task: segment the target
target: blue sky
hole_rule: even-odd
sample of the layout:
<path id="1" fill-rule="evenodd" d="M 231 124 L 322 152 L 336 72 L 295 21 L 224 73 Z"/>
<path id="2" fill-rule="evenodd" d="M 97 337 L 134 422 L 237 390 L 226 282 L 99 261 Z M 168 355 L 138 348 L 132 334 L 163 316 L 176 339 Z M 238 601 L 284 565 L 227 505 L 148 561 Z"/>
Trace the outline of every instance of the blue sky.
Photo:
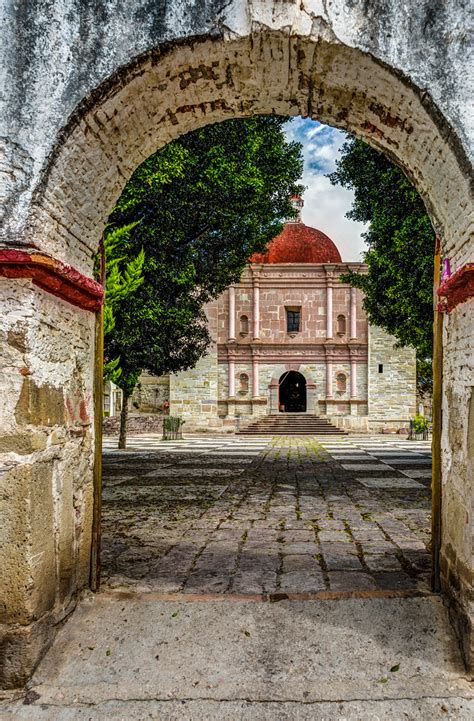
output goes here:
<path id="1" fill-rule="evenodd" d="M 304 169 L 302 181 L 307 188 L 303 196 L 305 205 L 303 209 L 302 218 L 305 223 L 326 233 L 335 243 L 339 249 L 343 261 L 362 261 L 361 252 L 365 249 L 361 234 L 364 230 L 364 225 L 347 219 L 344 214 L 351 208 L 353 193 L 338 186 L 332 186 L 326 175 L 335 169 L 335 163 L 345 138 L 345 133 L 310 119 L 296 117 L 286 127 L 286 134 L 289 140 L 295 140 L 303 143 Z"/>

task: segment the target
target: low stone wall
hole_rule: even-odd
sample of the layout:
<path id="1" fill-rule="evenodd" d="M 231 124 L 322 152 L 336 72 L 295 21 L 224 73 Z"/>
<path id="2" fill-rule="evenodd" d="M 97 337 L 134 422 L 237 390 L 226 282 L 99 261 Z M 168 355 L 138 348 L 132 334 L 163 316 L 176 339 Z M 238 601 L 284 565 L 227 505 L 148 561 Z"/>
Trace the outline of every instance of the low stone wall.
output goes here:
<path id="1" fill-rule="evenodd" d="M 372 433 L 408 435 L 410 430 L 410 423 L 406 420 L 393 420 L 383 421 L 373 420 L 367 416 L 350 416 L 324 415 L 333 425 L 349 432 L 360 433 Z"/>
<path id="2" fill-rule="evenodd" d="M 368 431 L 372 433 L 391 434 L 395 433 L 403 435 L 408 435 L 410 431 L 410 420 L 393 420 L 393 419 L 385 421 L 372 420 L 369 416 L 368 425 Z"/>
<path id="3" fill-rule="evenodd" d="M 163 416 L 156 414 L 129 414 L 127 424 L 127 435 L 138 435 L 144 433 L 161 433 L 163 428 Z M 120 415 L 110 417 L 103 418 L 103 434 L 107 436 L 113 436 L 118 435 L 120 426 Z"/>
<path id="4" fill-rule="evenodd" d="M 322 415 L 322 417 L 327 418 L 331 423 L 337 427 L 349 432 L 364 433 L 368 433 L 368 420 L 367 416 L 348 416 L 326 415 Z"/>

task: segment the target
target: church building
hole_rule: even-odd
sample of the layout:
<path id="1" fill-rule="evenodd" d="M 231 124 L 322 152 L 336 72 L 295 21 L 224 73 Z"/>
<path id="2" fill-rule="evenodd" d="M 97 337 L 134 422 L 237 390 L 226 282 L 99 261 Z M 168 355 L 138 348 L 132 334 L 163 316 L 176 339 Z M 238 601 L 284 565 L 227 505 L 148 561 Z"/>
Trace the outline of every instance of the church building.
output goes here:
<path id="1" fill-rule="evenodd" d="M 298 214 L 270 244 L 266 252 L 252 257 L 238 284 L 230 287 L 206 308 L 213 345 L 193 369 L 160 380 L 160 399 L 167 397 L 170 414 L 182 417 L 186 422 L 185 430 L 238 430 L 262 415 L 304 413 L 324 417 L 338 427 L 356 431 L 397 431 L 407 428 L 416 408 L 415 352 L 410 348 L 397 348 L 395 339 L 379 328 L 368 324 L 362 305 L 363 294 L 341 281 L 341 275 L 350 270 L 365 272 L 364 263 L 344 262 L 334 242 L 322 232 L 304 224 Z M 136 400 L 143 410 L 151 410 L 151 394 L 156 392 L 156 380 L 145 376 Z M 300 212 L 304 201 L 296 197 L 293 201 Z"/>

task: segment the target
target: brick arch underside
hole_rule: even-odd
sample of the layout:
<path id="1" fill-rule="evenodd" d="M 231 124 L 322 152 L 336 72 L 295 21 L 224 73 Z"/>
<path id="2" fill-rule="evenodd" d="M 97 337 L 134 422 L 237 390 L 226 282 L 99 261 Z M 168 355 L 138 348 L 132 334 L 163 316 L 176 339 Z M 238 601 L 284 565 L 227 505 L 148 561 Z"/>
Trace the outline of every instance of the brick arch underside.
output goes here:
<path id="1" fill-rule="evenodd" d="M 463 212 L 469 201 L 469 186 L 463 153 L 448 126 L 429 99 L 398 74 L 359 50 L 319 38 L 291 36 L 283 32 L 264 31 L 238 40 L 204 39 L 156 50 L 121 69 L 81 104 L 71 117 L 54 148 L 32 201 L 27 236 L 33 240 L 41 238 L 42 250 L 88 274 L 106 218 L 134 169 L 154 151 L 181 135 L 210 123 L 256 114 L 303 115 L 352 132 L 376 148 L 384 151 L 404 169 L 423 197 L 447 253 L 461 261 L 468 236 L 468 214 Z"/>

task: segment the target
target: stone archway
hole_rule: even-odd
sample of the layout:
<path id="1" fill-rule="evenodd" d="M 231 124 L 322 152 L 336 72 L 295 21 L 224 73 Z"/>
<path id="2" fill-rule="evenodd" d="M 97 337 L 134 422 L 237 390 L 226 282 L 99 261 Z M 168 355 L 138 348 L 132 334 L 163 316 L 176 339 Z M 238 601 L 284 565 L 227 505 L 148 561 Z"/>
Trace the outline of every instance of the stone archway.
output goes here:
<path id="1" fill-rule="evenodd" d="M 27 218 L 15 247 L 1 252 L 2 273 L 11 279 L 1 283 L 2 325 L 7 339 L 7 355 L 3 365 L 6 412 L 1 425 L 8 460 L 12 461 L 3 480 L 8 486 L 7 542 L 2 547 L 1 565 L 4 570 L 6 623 L 10 625 L 5 634 L 7 683 L 17 683 L 26 678 L 51 639 L 53 627 L 73 605 L 77 592 L 88 584 L 92 540 L 94 441 L 94 310 L 100 301 L 100 289 L 89 279 L 103 224 L 131 171 L 152 152 L 172 139 L 208 123 L 262 112 L 308 116 L 350 130 L 397 161 L 420 190 L 442 242 L 442 251 L 458 274 L 456 286 L 469 273 L 469 212 L 472 205 L 465 152 L 448 122 L 431 101 L 429 95 L 396 70 L 355 47 L 343 44 L 322 23 L 291 31 L 256 24 L 252 32 L 239 37 L 217 36 L 187 40 L 150 50 L 119 68 L 88 97 L 83 99 L 50 147 L 49 155 L 27 207 Z M 472 643 L 468 604 L 473 550 L 469 527 L 472 492 L 466 470 L 467 406 L 465 406 L 473 353 L 469 355 L 472 322 L 462 304 L 445 323 L 442 559 L 444 589 L 450 596 L 464 635 L 467 658 Z"/>

